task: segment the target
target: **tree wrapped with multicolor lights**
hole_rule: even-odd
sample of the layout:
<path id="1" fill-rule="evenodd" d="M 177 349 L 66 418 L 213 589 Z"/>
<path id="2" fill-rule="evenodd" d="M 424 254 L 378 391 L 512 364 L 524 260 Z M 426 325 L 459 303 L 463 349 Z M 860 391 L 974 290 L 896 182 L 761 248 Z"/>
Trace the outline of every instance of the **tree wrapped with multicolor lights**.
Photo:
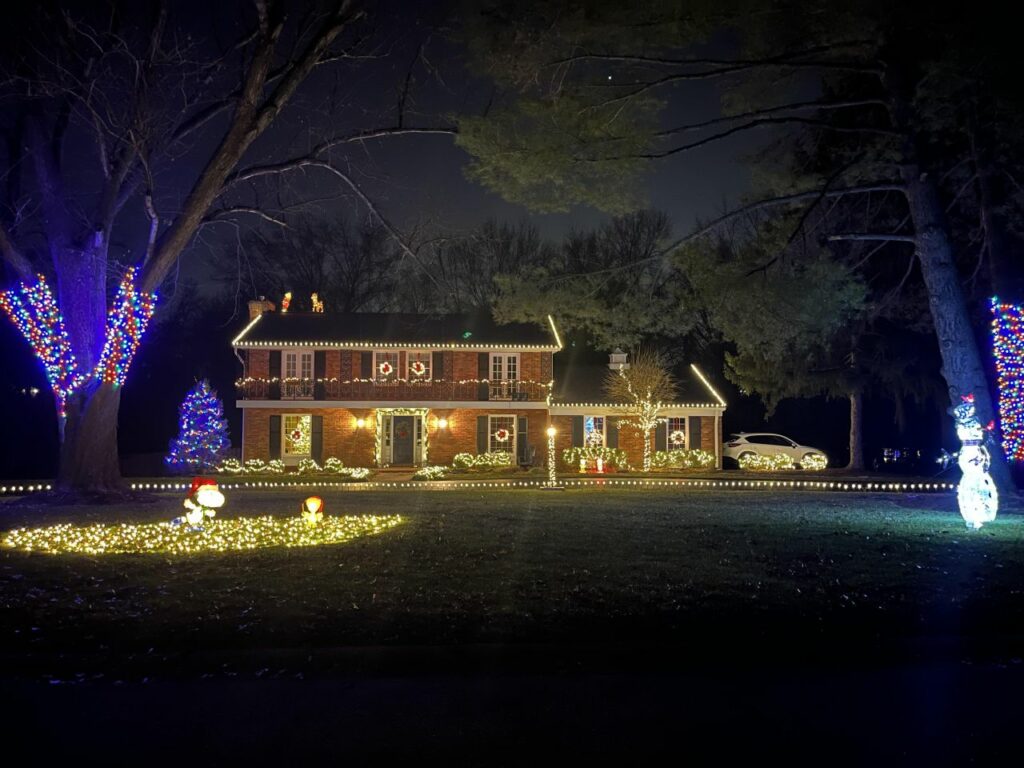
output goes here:
<path id="1" fill-rule="evenodd" d="M 227 423 L 224 418 L 222 402 L 204 378 L 187 395 L 179 409 L 179 436 L 170 443 L 170 452 L 164 461 L 173 472 L 193 473 L 212 469 L 219 463 L 230 446 Z"/>
<path id="2" fill-rule="evenodd" d="M 1001 303 L 994 297 L 992 301 L 993 323 L 993 349 L 998 377 L 999 411 L 1004 450 L 1008 459 L 1018 461 L 1024 460 L 1024 311 L 1020 306 Z"/>

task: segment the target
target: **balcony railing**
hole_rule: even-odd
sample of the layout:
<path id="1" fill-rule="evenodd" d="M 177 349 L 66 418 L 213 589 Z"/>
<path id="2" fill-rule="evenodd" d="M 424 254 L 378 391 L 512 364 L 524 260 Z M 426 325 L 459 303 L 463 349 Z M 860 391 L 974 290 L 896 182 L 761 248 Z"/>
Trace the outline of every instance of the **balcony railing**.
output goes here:
<path id="1" fill-rule="evenodd" d="M 265 379 L 247 378 L 236 381 L 236 390 L 240 399 L 281 400 L 402 401 L 475 401 L 544 402 L 550 391 L 549 383 L 517 380 L 490 381 L 484 380 L 452 381 L 435 379 L 417 380 L 361 380 L 343 381 L 335 379 Z"/>

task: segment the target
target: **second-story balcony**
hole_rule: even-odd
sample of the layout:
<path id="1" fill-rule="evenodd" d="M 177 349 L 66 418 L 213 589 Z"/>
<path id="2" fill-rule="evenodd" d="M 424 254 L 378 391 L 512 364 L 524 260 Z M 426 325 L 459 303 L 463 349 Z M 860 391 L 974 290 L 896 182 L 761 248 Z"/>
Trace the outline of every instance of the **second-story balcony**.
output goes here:
<path id="1" fill-rule="evenodd" d="M 436 379 L 411 380 L 393 379 L 343 381 L 336 379 L 267 379 L 247 378 L 236 381 L 236 390 L 240 399 L 271 400 L 402 401 L 442 402 L 463 401 L 544 402 L 550 391 L 549 383 L 518 380 L 483 380 L 455 381 Z"/>

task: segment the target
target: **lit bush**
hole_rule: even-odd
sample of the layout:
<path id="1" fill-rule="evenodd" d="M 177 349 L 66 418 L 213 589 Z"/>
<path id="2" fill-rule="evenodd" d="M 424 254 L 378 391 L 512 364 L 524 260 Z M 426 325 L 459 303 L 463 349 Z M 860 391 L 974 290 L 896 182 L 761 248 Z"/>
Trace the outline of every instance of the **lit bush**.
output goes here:
<path id="1" fill-rule="evenodd" d="M 479 454 L 461 453 L 455 455 L 453 462 L 453 466 L 457 469 L 495 469 L 512 467 L 512 454 L 504 452 L 491 452 Z"/>
<path id="2" fill-rule="evenodd" d="M 310 458 L 302 458 L 298 465 L 298 474 L 317 474 L 321 473 L 325 470 L 320 467 L 316 461 Z"/>
<path id="3" fill-rule="evenodd" d="M 413 480 L 442 480 L 450 469 L 445 466 L 435 465 L 433 466 L 425 466 L 418 470 L 413 476 Z"/>
<path id="4" fill-rule="evenodd" d="M 768 455 L 750 454 L 749 455 L 741 456 L 738 461 L 739 467 L 744 470 L 758 472 L 770 472 L 792 470 L 796 469 L 796 464 L 790 456 L 783 454 Z"/>
<path id="5" fill-rule="evenodd" d="M 244 472 L 244 467 L 238 459 L 231 458 L 223 461 L 216 469 L 218 472 L 232 475 L 241 474 Z"/>
<path id="6" fill-rule="evenodd" d="M 356 467 L 350 468 L 346 468 L 342 467 L 337 473 L 341 477 L 353 481 L 363 481 L 368 479 L 371 474 L 371 470 L 367 468 Z"/>
<path id="7" fill-rule="evenodd" d="M 800 463 L 801 469 L 808 471 L 821 471 L 828 467 L 828 460 L 826 456 L 822 454 L 810 454 L 802 459 Z"/>
<path id="8" fill-rule="evenodd" d="M 335 457 L 330 457 L 325 460 L 323 467 L 324 471 L 330 473 L 339 473 L 344 467 L 343 461 Z"/>
<path id="9" fill-rule="evenodd" d="M 266 463 L 264 471 L 271 474 L 284 474 L 285 468 L 283 461 L 279 459 L 275 459 Z"/>
<path id="10" fill-rule="evenodd" d="M 575 447 L 563 450 L 562 455 L 563 462 L 570 467 L 578 468 L 582 459 L 589 464 L 600 458 L 605 468 L 613 468 L 623 470 L 629 469 L 628 457 L 625 451 L 621 449 L 601 446 L 590 446 L 586 447 Z"/>
<path id="11" fill-rule="evenodd" d="M 716 462 L 715 455 L 699 449 L 673 449 L 675 450 L 653 452 L 651 465 L 653 469 L 703 469 L 715 467 Z"/>

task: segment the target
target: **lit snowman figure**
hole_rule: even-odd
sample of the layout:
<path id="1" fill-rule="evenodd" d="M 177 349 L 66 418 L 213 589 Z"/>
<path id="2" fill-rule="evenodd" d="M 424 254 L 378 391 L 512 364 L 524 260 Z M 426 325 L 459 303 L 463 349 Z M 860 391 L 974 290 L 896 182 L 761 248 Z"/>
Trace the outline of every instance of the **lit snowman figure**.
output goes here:
<path id="1" fill-rule="evenodd" d="M 192 482 L 188 496 L 183 503 L 186 510 L 184 517 L 175 519 L 173 523 L 178 524 L 186 522 L 193 528 L 198 528 L 205 518 L 214 518 L 217 509 L 223 506 L 225 499 L 215 480 L 209 478 L 195 477 Z"/>
<path id="2" fill-rule="evenodd" d="M 976 415 L 973 394 L 962 397 L 963 402 L 953 409 L 958 439 L 962 442 L 958 457 L 958 464 L 962 472 L 962 478 L 958 486 L 958 501 L 961 514 L 969 528 L 976 530 L 995 519 L 998 507 L 998 493 L 989 473 L 990 455 L 984 444 L 986 429 L 991 429 L 993 425 L 982 427 Z"/>

